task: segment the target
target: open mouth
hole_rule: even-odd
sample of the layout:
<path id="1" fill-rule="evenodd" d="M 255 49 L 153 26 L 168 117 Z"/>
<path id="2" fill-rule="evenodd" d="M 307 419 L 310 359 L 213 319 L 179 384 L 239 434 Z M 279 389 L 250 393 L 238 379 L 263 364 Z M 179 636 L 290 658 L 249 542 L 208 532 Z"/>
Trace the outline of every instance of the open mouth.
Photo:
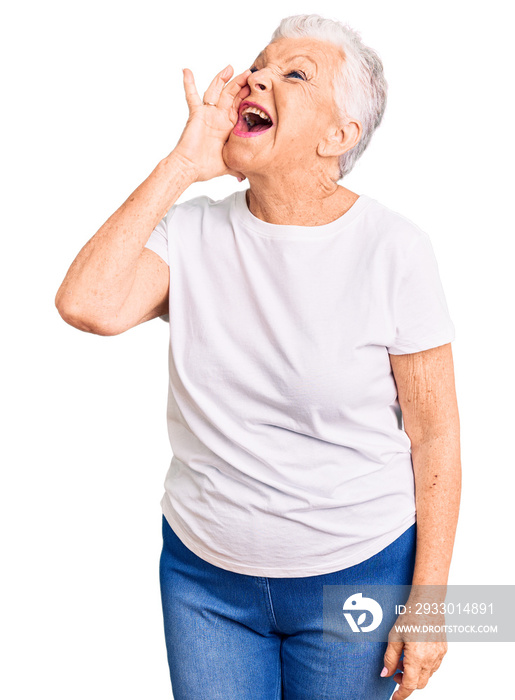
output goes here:
<path id="1" fill-rule="evenodd" d="M 271 128 L 273 124 L 272 120 L 268 114 L 261 108 L 254 104 L 245 102 L 240 110 L 238 121 L 233 130 L 234 135 L 245 137 L 251 137 L 260 135 Z"/>

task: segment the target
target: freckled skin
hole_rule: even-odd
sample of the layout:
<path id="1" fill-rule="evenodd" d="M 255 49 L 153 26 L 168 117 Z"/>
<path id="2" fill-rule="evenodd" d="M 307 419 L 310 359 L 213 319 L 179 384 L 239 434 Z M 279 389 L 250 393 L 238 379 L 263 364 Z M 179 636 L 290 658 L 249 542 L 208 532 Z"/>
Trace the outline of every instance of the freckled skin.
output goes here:
<path id="1" fill-rule="evenodd" d="M 417 552 L 413 583 L 442 584 L 447 583 L 459 510 L 461 483 L 460 430 L 451 344 L 444 345 L 421 352 L 402 355 L 390 355 L 390 360 L 397 388 L 399 403 L 403 414 L 404 428 L 412 443 L 412 456 L 416 490 L 417 526 Z M 438 467 L 438 472 L 432 474 L 439 482 L 431 482 L 431 467 Z"/>
<path id="2" fill-rule="evenodd" d="M 411 440 L 417 516 L 416 559 L 411 591 L 423 598 L 427 596 L 438 603 L 444 599 L 453 548 L 459 510 L 461 485 L 460 430 L 451 343 L 420 352 L 402 355 L 389 355 L 398 393 L 399 403 L 402 410 L 405 430 Z M 384 663 L 388 670 L 387 676 L 393 676 L 400 685 L 391 700 L 404 700 L 417 688 L 424 688 L 432 673 L 438 669 L 448 648 L 447 641 L 411 641 L 402 639 L 389 642 L 384 657 Z M 395 672 L 399 666 L 402 670 L 401 675 Z M 438 478 L 438 482 L 431 482 L 431 478 Z M 430 477 L 435 467 L 439 470 Z M 400 660 L 402 651 L 405 657 Z"/>
<path id="3" fill-rule="evenodd" d="M 228 167 L 243 173 L 250 183 L 248 206 L 254 215 L 269 223 L 295 225 L 321 225 L 334 220 L 347 211 L 358 198 L 357 194 L 339 185 L 338 156 L 352 148 L 361 139 L 362 127 L 358 120 L 345 126 L 338 123 L 334 107 L 333 76 L 344 58 L 337 46 L 316 39 L 296 38 L 279 40 L 268 45 L 261 56 L 250 67 L 259 69 L 248 76 L 248 84 L 242 89 L 240 96 L 263 106 L 272 118 L 274 126 L 256 138 L 241 138 L 231 132 L 223 150 L 223 157 Z M 307 76 L 305 80 L 292 71 L 300 71 Z M 302 53 L 302 58 L 293 58 Z"/>

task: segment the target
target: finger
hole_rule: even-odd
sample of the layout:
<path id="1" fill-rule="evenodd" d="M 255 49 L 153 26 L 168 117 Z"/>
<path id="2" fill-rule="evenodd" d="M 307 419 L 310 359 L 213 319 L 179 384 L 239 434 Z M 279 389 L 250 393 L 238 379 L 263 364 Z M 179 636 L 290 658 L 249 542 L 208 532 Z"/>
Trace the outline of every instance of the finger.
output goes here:
<path id="1" fill-rule="evenodd" d="M 397 670 L 401 671 L 402 673 L 404 670 L 404 659 L 402 658 L 398 660 L 397 666 Z"/>
<path id="2" fill-rule="evenodd" d="M 433 667 L 432 672 L 437 671 L 440 666 L 443 659 L 443 657 L 440 657 L 435 663 Z"/>
<path id="3" fill-rule="evenodd" d="M 247 84 L 248 77 L 251 73 L 250 69 L 248 69 L 237 76 L 226 85 L 221 93 L 218 103 L 218 105 L 224 108 L 229 109 L 242 90 Z"/>
<path id="4" fill-rule="evenodd" d="M 183 80 L 184 88 L 186 96 L 186 100 L 191 111 L 192 108 L 202 104 L 202 101 L 196 89 L 194 78 L 192 71 L 187 68 L 183 68 Z"/>
<path id="5" fill-rule="evenodd" d="M 400 685 L 396 693 L 399 693 L 398 697 L 391 698 L 394 700 L 403 700 L 409 696 L 418 686 L 418 681 L 420 670 L 418 667 L 412 666 L 405 664 Z"/>
<path id="6" fill-rule="evenodd" d="M 402 681 L 402 675 L 404 668 L 403 662 L 403 658 L 400 658 L 397 664 L 397 670 L 400 671 L 393 676 L 394 680 L 400 685 Z"/>
<path id="7" fill-rule="evenodd" d="M 418 679 L 417 688 L 420 689 L 424 688 L 427 684 L 429 679 L 432 674 L 432 670 L 427 668 L 422 668 Z"/>
<path id="8" fill-rule="evenodd" d="M 384 676 L 389 676 L 397 670 L 400 659 L 401 653 L 402 655 L 403 643 L 401 642 L 389 642 L 384 655 L 384 665 L 388 672 L 389 673 L 384 673 Z"/>
<path id="9" fill-rule="evenodd" d="M 250 88 L 247 86 L 240 90 L 240 92 L 234 100 L 232 107 L 229 108 L 229 116 L 231 120 L 236 123 L 238 119 L 239 115 L 240 106 L 243 101 L 249 96 L 250 92 Z"/>
<path id="10" fill-rule="evenodd" d="M 413 691 L 417 689 L 417 686 L 406 685 L 406 682 L 403 677 L 400 682 L 399 687 L 392 696 L 391 700 L 404 700 L 411 695 Z M 397 677 L 394 677 L 394 680 L 398 683 Z"/>
<path id="11" fill-rule="evenodd" d="M 243 99 L 248 96 L 250 92 L 250 88 L 247 83 L 247 79 L 250 74 L 250 70 L 246 70 L 228 83 L 223 90 L 218 101 L 218 106 L 228 110 L 235 109 L 237 113 Z"/>
<path id="12" fill-rule="evenodd" d="M 228 65 L 217 74 L 213 79 L 204 94 L 204 100 L 214 103 L 218 106 L 220 95 L 226 83 L 230 78 L 233 72 L 232 66 Z"/>

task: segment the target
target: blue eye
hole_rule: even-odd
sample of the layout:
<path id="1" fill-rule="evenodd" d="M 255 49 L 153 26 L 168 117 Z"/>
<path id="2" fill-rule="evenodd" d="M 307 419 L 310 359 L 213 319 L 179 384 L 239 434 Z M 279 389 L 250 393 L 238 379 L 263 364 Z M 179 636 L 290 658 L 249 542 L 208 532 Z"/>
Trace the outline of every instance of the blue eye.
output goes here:
<path id="1" fill-rule="evenodd" d="M 301 71 L 298 71 L 296 70 L 291 72 L 287 75 L 291 75 L 295 74 L 299 75 L 304 79 L 306 78 L 305 74 Z"/>
<path id="2" fill-rule="evenodd" d="M 302 78 L 300 79 L 306 80 L 306 78 L 305 74 L 301 71 L 294 70 L 286 75 L 291 75 L 296 74 Z M 253 67 L 250 69 L 251 73 L 255 72 L 258 70 L 257 67 Z"/>

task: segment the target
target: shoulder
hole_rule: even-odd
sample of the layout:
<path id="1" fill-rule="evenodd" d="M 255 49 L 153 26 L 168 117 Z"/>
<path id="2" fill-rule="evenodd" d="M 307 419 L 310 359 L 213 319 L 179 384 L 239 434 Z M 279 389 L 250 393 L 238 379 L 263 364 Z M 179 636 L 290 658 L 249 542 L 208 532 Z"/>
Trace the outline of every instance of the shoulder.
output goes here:
<path id="1" fill-rule="evenodd" d="M 220 213 L 226 210 L 228 211 L 238 192 L 234 192 L 229 195 L 221 199 L 214 199 L 206 195 L 199 195 L 180 203 L 176 203 L 172 208 L 176 212 L 190 213 L 194 212 L 213 211 L 217 213 Z"/>
<path id="2" fill-rule="evenodd" d="M 405 215 L 373 198 L 370 198 L 370 204 L 367 208 L 368 220 L 369 225 L 372 224 L 378 236 L 388 244 L 403 248 L 410 247 L 416 243 L 429 238 L 427 233 L 417 224 Z"/>
<path id="3" fill-rule="evenodd" d="M 232 206 L 236 192 L 221 199 L 215 199 L 206 195 L 199 195 L 173 205 L 165 216 L 165 226 L 169 240 L 183 241 L 187 240 L 189 245 L 195 245 L 200 240 L 205 240 L 206 236 L 217 236 L 220 243 L 220 231 L 225 230 L 230 226 Z"/>
<path id="4" fill-rule="evenodd" d="M 398 270 L 400 266 L 407 266 L 414 256 L 431 254 L 432 244 L 429 234 L 416 223 L 405 215 L 373 198 L 369 198 L 370 202 L 365 211 L 365 216 L 361 217 L 361 224 L 366 230 L 363 239 L 366 243 L 367 249 L 373 257 L 378 257 L 390 264 L 392 270 Z"/>

